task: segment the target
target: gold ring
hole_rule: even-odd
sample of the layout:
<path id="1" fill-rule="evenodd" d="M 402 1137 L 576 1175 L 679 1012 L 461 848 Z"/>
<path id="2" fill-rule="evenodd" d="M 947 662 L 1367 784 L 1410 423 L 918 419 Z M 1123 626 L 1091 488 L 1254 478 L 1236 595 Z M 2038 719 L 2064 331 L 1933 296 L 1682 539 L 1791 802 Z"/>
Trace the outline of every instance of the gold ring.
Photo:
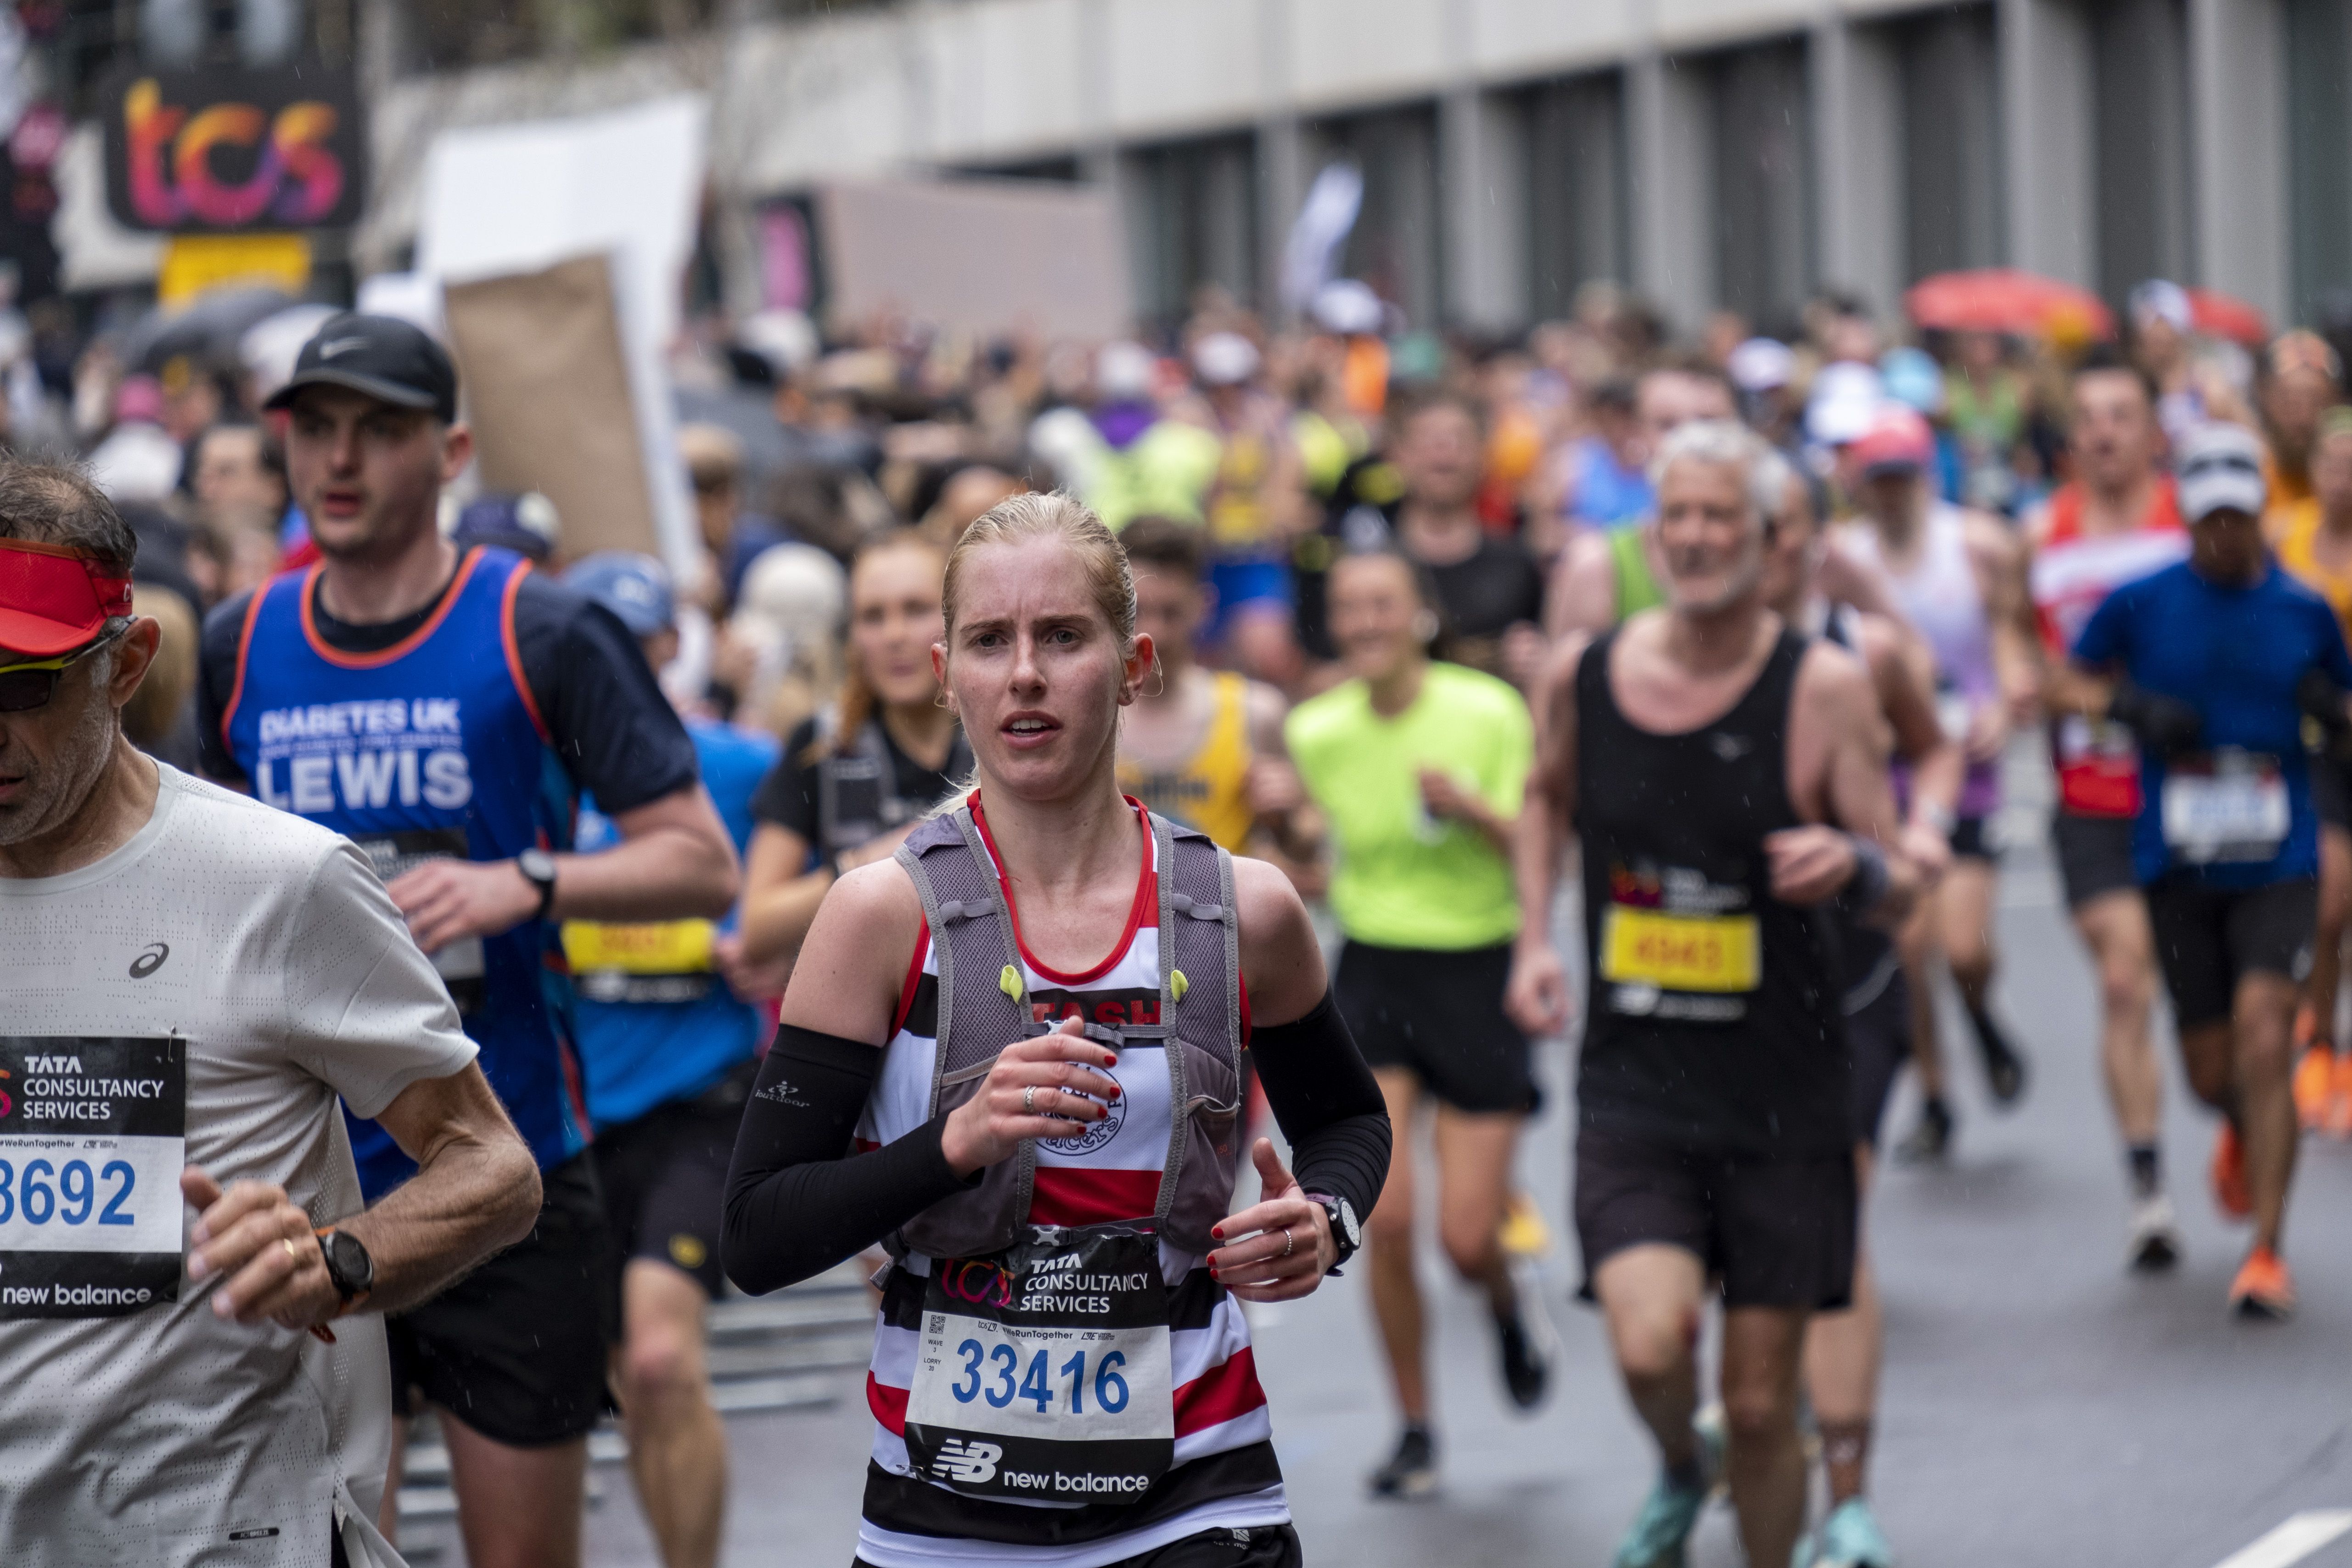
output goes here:
<path id="1" fill-rule="evenodd" d="M 290 1262 L 299 1268 L 301 1259 L 301 1255 L 295 1241 L 290 1238 L 281 1238 L 281 1246 L 285 1248 Z"/>
<path id="2" fill-rule="evenodd" d="M 1035 1085 L 1024 1087 L 1022 1101 L 1024 1113 L 1034 1115 L 1035 1111 L 1034 1103 Z"/>
<path id="3" fill-rule="evenodd" d="M 1295 1247 L 1295 1234 L 1285 1226 L 1284 1233 L 1286 1240 L 1285 1251 L 1281 1256 L 1285 1258 L 1290 1257 Z"/>

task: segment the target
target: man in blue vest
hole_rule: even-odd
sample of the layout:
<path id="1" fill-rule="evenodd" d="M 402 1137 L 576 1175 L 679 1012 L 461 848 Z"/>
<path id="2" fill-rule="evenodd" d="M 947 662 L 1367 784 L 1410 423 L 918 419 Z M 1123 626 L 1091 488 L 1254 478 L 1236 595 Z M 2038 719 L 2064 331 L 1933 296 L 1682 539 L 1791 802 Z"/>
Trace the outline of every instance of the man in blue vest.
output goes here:
<path id="1" fill-rule="evenodd" d="M 470 458 L 471 434 L 457 417 L 457 373 L 444 350 L 419 329 L 391 319 L 345 314 L 322 326 L 270 405 L 289 412 L 289 474 L 322 559 L 219 606 L 205 627 L 199 710 L 207 771 L 271 804 L 345 833 L 370 854 L 416 941 L 444 978 L 489 1079 L 540 1164 L 546 1198 L 531 1237 L 389 1326 L 397 1410 L 417 1393 L 437 1409 L 449 1450 L 467 1554 L 475 1568 L 573 1568 L 579 1561 L 586 1436 L 603 1411 L 614 1269 L 586 1142 L 588 1126 L 571 1037 L 573 1002 L 554 931 L 562 919 L 648 921 L 724 914 L 739 882 L 728 833 L 700 784 L 693 748 L 629 633 L 607 613 L 499 549 L 457 550 L 435 527 L 440 492 Z M 371 1202 L 415 1169 L 379 1126 L 353 1121 L 352 1144 Z M 571 853 L 576 803 L 588 791 L 603 804 L 620 842 L 594 855 Z"/>
<path id="2" fill-rule="evenodd" d="M 705 1306 L 723 1289 L 719 1247 L 730 1161 L 771 1017 L 746 998 L 782 989 L 745 973 L 733 917 L 719 925 L 703 919 L 655 922 L 564 921 L 562 941 L 579 992 L 578 1031 L 606 1214 L 622 1257 L 622 1342 L 614 1371 L 636 1492 L 666 1568 L 711 1568 L 718 1557 L 727 1481 L 726 1434 L 710 1396 L 705 1342 Z M 572 566 L 564 582 L 614 615 L 638 639 L 655 668 L 676 657 L 675 601 L 667 575 L 655 559 L 621 552 L 599 552 Z M 779 755 L 774 738 L 701 718 L 686 718 L 704 780 L 740 855 L 752 832 L 751 797 Z M 583 808 L 576 842 L 588 850 L 612 841 L 612 823 L 599 809 Z"/>

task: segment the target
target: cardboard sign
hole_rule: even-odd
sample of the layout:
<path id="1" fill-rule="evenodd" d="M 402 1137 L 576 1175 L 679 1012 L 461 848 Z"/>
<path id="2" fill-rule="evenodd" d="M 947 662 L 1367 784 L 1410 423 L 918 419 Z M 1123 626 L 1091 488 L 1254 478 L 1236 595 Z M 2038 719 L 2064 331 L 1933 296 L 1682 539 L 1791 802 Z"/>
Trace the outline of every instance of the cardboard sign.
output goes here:
<path id="1" fill-rule="evenodd" d="M 539 271 L 447 285 L 444 298 L 449 341 L 458 365 L 484 486 L 493 492 L 541 491 L 552 500 L 562 521 L 562 553 L 572 560 L 601 549 L 658 553 L 657 535 L 607 258 L 590 255 Z"/>
<path id="2" fill-rule="evenodd" d="M 148 231 L 217 234 L 344 226 L 359 220 L 365 200 L 365 123 L 352 74 L 312 65 L 260 69 L 218 67 L 180 70 L 125 69 L 111 76 L 100 98 L 105 132 L 108 204 L 112 216 L 130 227 Z"/>

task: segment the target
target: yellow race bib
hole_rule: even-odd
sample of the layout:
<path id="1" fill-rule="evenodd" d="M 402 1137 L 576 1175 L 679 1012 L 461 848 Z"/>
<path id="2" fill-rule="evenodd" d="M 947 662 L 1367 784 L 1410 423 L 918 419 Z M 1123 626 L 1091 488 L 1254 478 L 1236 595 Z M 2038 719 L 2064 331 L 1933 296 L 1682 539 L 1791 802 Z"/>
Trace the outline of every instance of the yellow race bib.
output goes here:
<path id="1" fill-rule="evenodd" d="M 1760 976 L 1760 940 L 1755 915 L 1681 915 L 1612 903 L 1607 908 L 1601 947 L 1601 969 L 1603 978 L 1615 984 L 1645 984 L 1669 992 L 1743 993 L 1757 989 Z"/>
<path id="2" fill-rule="evenodd" d="M 567 962 L 574 973 L 688 974 L 711 972 L 716 926 L 707 919 L 641 923 L 615 923 L 573 921 L 562 923 L 562 941 Z"/>

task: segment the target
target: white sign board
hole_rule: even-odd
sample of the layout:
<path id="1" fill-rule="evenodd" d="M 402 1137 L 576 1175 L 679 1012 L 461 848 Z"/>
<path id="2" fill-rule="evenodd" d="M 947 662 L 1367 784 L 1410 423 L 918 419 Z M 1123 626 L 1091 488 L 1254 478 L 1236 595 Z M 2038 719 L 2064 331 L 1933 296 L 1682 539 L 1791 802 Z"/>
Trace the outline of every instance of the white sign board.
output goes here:
<path id="1" fill-rule="evenodd" d="M 678 329 L 678 282 L 692 250 L 703 179 L 708 103 L 699 96 L 681 95 L 593 116 L 443 132 L 427 154 L 418 237 L 416 271 L 445 286 L 543 270 L 561 262 L 593 254 L 606 257 L 656 524 L 674 572 L 688 572 L 698 547 L 689 491 L 677 457 L 663 353 Z"/>

